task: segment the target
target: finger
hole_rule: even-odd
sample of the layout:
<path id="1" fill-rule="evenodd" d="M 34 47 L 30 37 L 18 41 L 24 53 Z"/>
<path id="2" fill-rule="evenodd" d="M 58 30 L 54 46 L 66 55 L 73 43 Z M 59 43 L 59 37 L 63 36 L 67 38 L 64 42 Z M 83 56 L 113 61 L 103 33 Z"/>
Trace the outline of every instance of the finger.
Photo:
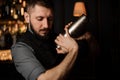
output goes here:
<path id="1" fill-rule="evenodd" d="M 64 54 L 68 53 L 68 50 L 62 47 L 60 48 L 56 48 L 58 54 Z"/>
<path id="2" fill-rule="evenodd" d="M 69 23 L 65 26 L 65 28 L 69 28 L 73 22 L 71 22 Z"/>
<path id="3" fill-rule="evenodd" d="M 65 37 L 68 36 L 69 37 L 70 36 L 69 31 L 67 27 L 65 27 L 65 31 L 66 33 Z"/>
<path id="4" fill-rule="evenodd" d="M 60 35 L 56 37 L 58 38 L 55 38 L 59 41 L 62 40 L 64 36 L 62 34 L 58 34 Z"/>
<path id="5" fill-rule="evenodd" d="M 68 26 L 72 25 L 73 22 L 71 22 L 67 24 L 70 25 Z"/>
<path id="6" fill-rule="evenodd" d="M 56 47 L 58 48 L 62 45 L 63 45 L 62 37 L 60 40 L 60 37 L 57 37 L 57 39 L 55 39 L 55 43 L 59 46 Z"/>
<path id="7" fill-rule="evenodd" d="M 75 39 L 78 40 L 84 40 L 85 38 L 84 34 L 83 36 L 81 36 Z"/>
<path id="8" fill-rule="evenodd" d="M 59 49 L 60 48 L 56 48 L 58 54 L 62 53 L 61 49 L 60 51 Z"/>
<path id="9" fill-rule="evenodd" d="M 55 42 L 56 44 L 60 46 L 61 41 L 60 43 L 60 41 L 56 39 Z"/>
<path id="10" fill-rule="evenodd" d="M 66 33 L 65 37 L 66 36 L 68 36 L 66 35 L 70 36 L 69 31 L 70 30 L 68 30 L 70 26 L 71 26 L 73 22 L 71 22 L 67 24 L 64 29 Z"/>
<path id="11" fill-rule="evenodd" d="M 62 41 L 64 38 L 65 37 L 61 34 L 60 33 L 59 37 Z"/>

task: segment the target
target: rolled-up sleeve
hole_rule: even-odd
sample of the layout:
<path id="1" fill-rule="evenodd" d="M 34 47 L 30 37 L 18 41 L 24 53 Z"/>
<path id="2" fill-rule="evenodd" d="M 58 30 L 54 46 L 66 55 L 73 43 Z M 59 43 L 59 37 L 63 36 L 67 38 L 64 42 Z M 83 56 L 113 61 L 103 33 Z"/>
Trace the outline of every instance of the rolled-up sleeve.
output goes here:
<path id="1" fill-rule="evenodd" d="M 19 73 L 21 73 L 22 76 L 27 80 L 36 80 L 39 75 L 44 72 L 45 72 L 45 69 L 41 64 L 36 58 L 34 55 L 34 53 L 33 49 L 26 44 L 21 42 L 20 42 L 15 45 L 11 47 L 12 57 L 16 68 Z"/>

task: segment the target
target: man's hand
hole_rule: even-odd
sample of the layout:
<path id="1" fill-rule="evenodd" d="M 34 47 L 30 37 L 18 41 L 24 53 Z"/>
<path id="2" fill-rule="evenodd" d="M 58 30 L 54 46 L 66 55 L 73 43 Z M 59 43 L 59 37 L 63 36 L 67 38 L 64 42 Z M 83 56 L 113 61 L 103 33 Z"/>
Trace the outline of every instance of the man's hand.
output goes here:
<path id="1" fill-rule="evenodd" d="M 81 36 L 77 38 L 73 38 L 76 40 L 89 40 L 92 36 L 90 32 L 87 32 L 85 33 Z"/>
<path id="2" fill-rule="evenodd" d="M 71 24 L 70 22 L 69 24 L 65 26 L 65 30 L 66 34 L 65 36 L 61 34 L 58 36 L 57 37 L 55 40 L 56 44 L 60 46 L 60 48 L 56 48 L 57 52 L 59 53 L 63 53 L 64 54 L 69 52 L 74 49 L 78 49 L 78 45 L 74 39 L 69 35 L 68 28 Z"/>

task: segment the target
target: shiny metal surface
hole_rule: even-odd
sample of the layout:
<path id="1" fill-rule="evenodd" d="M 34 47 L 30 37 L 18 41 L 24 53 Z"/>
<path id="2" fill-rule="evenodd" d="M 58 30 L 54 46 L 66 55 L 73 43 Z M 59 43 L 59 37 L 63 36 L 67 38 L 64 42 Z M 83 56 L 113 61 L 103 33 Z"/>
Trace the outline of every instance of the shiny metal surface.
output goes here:
<path id="1" fill-rule="evenodd" d="M 84 32 L 85 26 L 84 26 L 86 23 L 87 19 L 86 14 L 85 16 L 84 14 L 80 16 L 78 20 L 71 25 L 68 30 L 69 30 L 69 35 L 70 33 L 71 37 L 75 37 L 74 38 L 79 36 L 83 34 Z M 68 36 L 64 33 L 64 35 L 63 33 L 64 37 Z M 57 44 L 57 48 L 60 48 L 59 44 L 58 46 Z"/>

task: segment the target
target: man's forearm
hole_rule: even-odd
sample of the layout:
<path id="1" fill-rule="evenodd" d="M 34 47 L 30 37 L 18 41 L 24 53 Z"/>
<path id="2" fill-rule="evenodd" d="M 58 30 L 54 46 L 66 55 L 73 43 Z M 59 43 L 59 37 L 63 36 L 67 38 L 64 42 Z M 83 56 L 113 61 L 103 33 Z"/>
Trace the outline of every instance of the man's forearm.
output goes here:
<path id="1" fill-rule="evenodd" d="M 76 59 L 78 52 L 78 48 L 71 50 L 66 56 L 61 63 L 57 66 L 53 68 L 48 70 L 44 73 L 39 76 L 37 80 L 65 80 L 63 79 L 67 76 L 65 75 L 68 74 L 72 67 Z"/>

